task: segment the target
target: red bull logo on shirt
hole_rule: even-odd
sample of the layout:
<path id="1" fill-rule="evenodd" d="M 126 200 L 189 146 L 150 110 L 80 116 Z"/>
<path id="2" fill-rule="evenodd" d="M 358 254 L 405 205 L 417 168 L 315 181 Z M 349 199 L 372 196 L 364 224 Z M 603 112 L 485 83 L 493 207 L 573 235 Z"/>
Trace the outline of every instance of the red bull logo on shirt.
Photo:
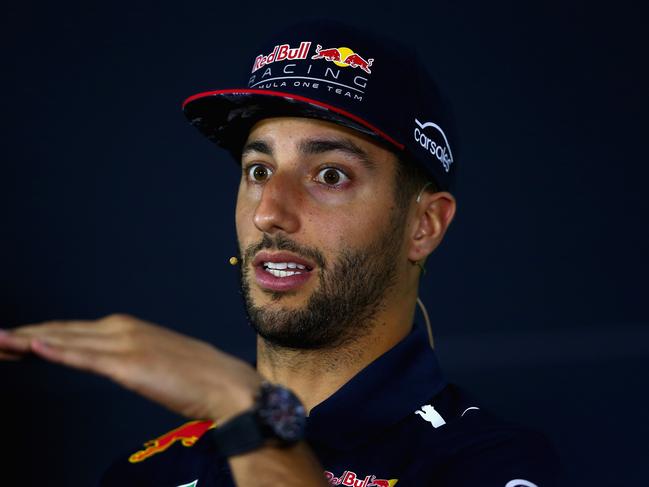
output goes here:
<path id="1" fill-rule="evenodd" d="M 325 475 L 330 485 L 338 485 L 354 487 L 392 487 L 397 484 L 398 479 L 377 479 L 375 475 L 368 475 L 364 477 L 359 477 L 355 472 L 346 470 L 338 478 L 331 471 L 325 471 Z"/>
<path id="2" fill-rule="evenodd" d="M 192 447 L 204 433 L 215 426 L 215 421 L 206 420 L 204 421 L 191 421 L 155 439 L 149 441 L 144 444 L 144 449 L 132 454 L 129 458 L 129 463 L 135 463 L 140 462 L 160 452 L 164 451 L 177 442 L 180 442 L 184 447 Z"/>

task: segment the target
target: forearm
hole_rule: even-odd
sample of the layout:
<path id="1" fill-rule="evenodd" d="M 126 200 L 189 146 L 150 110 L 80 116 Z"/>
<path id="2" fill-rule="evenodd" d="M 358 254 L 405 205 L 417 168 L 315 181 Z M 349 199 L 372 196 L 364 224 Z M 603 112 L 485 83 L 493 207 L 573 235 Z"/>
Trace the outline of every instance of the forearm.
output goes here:
<path id="1" fill-rule="evenodd" d="M 299 486 L 327 487 L 328 483 L 324 475 L 324 470 L 306 443 L 301 442 L 293 446 L 285 448 L 272 447 L 268 446 L 243 454 L 230 457 L 229 462 L 235 484 L 239 487 L 260 487 L 281 485 L 286 487 Z"/>

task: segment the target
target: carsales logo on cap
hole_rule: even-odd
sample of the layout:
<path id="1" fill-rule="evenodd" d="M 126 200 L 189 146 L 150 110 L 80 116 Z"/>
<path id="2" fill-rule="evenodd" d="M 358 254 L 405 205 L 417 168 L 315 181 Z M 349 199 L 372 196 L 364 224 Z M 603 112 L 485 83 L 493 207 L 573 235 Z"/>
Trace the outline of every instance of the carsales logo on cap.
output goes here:
<path id="1" fill-rule="evenodd" d="M 414 130 L 414 140 L 424 149 L 436 158 L 442 165 L 445 171 L 449 172 L 451 164 L 453 163 L 453 158 L 449 143 L 441 127 L 433 122 L 421 122 L 415 118 L 416 126 Z"/>

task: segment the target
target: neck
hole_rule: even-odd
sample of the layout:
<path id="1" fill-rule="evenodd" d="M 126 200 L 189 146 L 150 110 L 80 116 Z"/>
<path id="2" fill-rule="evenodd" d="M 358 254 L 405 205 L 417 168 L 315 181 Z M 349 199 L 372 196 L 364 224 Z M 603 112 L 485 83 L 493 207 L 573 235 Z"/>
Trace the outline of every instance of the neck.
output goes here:
<path id="1" fill-rule="evenodd" d="M 257 340 L 257 370 L 265 379 L 288 387 L 299 397 L 308 412 L 314 407 L 326 399 L 364 368 L 399 342 L 410 332 L 414 318 L 416 298 L 416 288 L 414 294 L 407 297 L 402 295 L 387 304 L 373 321 L 373 325 L 365 335 L 356 338 L 336 348 L 313 350 L 301 350 L 280 348 L 268 343 L 259 336 Z M 406 307 L 403 303 L 409 303 Z"/>

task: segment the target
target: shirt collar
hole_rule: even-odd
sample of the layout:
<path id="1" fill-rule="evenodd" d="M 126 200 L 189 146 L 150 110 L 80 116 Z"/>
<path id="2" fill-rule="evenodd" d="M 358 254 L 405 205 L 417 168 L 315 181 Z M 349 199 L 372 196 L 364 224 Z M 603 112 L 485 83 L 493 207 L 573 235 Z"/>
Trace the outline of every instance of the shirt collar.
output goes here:
<path id="1" fill-rule="evenodd" d="M 410 414 L 426 403 L 446 385 L 434 351 L 430 347 L 425 328 L 415 323 L 408 335 L 400 342 L 362 370 L 331 396 L 313 408 L 307 420 L 307 439 L 318 444 L 343 449 L 352 449 L 371 439 L 373 433 L 388 427 Z"/>

